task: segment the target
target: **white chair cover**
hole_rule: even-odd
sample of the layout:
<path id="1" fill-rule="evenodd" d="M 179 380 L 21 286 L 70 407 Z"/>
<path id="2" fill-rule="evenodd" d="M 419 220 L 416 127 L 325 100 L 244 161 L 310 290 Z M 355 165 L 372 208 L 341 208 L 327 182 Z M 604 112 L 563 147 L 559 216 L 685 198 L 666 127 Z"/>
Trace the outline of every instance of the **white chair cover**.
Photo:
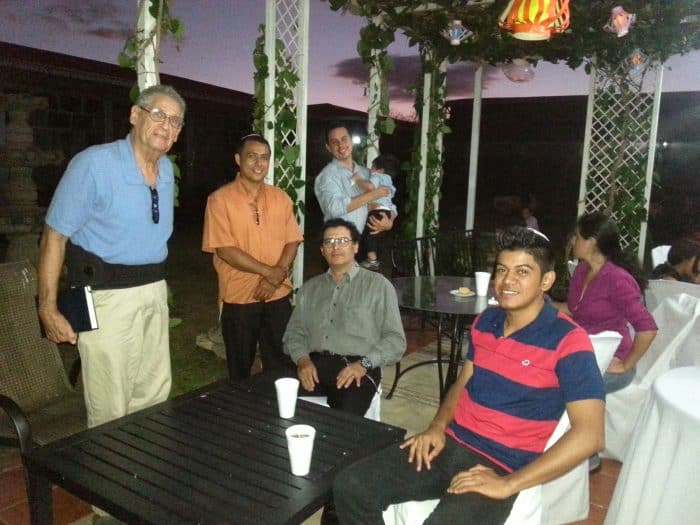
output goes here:
<path id="1" fill-rule="evenodd" d="M 667 260 L 668 253 L 671 247 L 670 245 L 661 245 L 652 249 L 651 252 L 652 267 L 656 268 L 655 267 L 666 262 Z"/>
<path id="2" fill-rule="evenodd" d="M 565 474 L 544 484 L 521 491 L 515 501 L 505 525 L 557 525 L 585 519 L 589 511 L 589 478 L 588 461 L 587 459 Z M 409 501 L 389 506 L 383 514 L 385 525 L 421 525 L 439 503 L 438 499 L 421 501 Z M 618 332 L 607 331 L 590 336 L 599 369 L 602 374 L 607 369 L 622 338 Z M 570 427 L 569 415 L 565 411 L 545 447 L 546 451 L 567 432 Z"/>
<path id="3" fill-rule="evenodd" d="M 372 400 L 370 405 L 364 417 L 370 419 L 380 422 L 381 420 L 381 400 L 382 388 L 380 384 L 376 393 Z M 327 396 L 300 396 L 299 399 L 300 399 L 324 406 L 328 406 L 327 400 Z"/>
<path id="4" fill-rule="evenodd" d="M 659 280 L 650 280 L 647 288 L 644 293 L 645 297 L 645 303 L 648 310 L 652 313 L 665 298 L 673 296 L 677 296 L 683 293 L 700 298 L 700 285 L 672 280 L 657 279 Z"/>
<path id="5" fill-rule="evenodd" d="M 659 328 L 657 335 L 647 351 L 638 362 L 636 374 L 631 384 L 624 388 L 607 396 L 606 403 L 606 446 L 605 455 L 622 461 L 632 436 L 635 421 L 647 397 L 654 380 L 670 369 L 686 366 L 700 366 L 700 352 L 697 345 L 700 340 L 700 298 L 685 294 L 680 294 L 666 298 L 651 312 Z"/>

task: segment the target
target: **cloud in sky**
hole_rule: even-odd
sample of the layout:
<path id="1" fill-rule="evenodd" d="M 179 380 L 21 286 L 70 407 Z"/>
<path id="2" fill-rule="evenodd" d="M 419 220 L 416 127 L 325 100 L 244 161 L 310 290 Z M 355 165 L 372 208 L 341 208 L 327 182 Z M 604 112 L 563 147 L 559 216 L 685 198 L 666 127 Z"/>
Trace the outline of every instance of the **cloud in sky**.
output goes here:
<path id="1" fill-rule="evenodd" d="M 101 38 L 114 39 L 123 39 L 131 33 L 132 26 L 126 22 L 134 16 L 135 11 L 133 5 L 125 6 L 123 2 L 117 2 L 113 0 L 98 2 L 86 2 L 79 0 L 62 0 L 54 6 L 47 8 L 48 14 L 43 17 L 47 19 L 53 19 L 57 24 L 64 23 L 69 30 L 83 32 L 87 34 Z"/>
<path id="2" fill-rule="evenodd" d="M 398 102 L 413 102 L 415 96 L 408 91 L 409 86 L 414 85 L 421 73 L 420 60 L 419 55 L 413 56 L 390 56 L 394 65 L 394 70 L 388 75 L 388 85 L 390 100 Z M 448 65 L 447 83 L 449 98 L 461 98 L 473 95 L 474 83 L 474 69 L 473 64 L 466 62 Z M 351 81 L 354 85 L 366 85 L 368 76 L 367 69 L 359 57 L 355 57 L 342 60 L 334 65 L 334 76 Z M 483 83 L 484 89 L 488 88 L 489 83 L 498 80 L 501 74 L 497 68 L 486 67 Z"/>

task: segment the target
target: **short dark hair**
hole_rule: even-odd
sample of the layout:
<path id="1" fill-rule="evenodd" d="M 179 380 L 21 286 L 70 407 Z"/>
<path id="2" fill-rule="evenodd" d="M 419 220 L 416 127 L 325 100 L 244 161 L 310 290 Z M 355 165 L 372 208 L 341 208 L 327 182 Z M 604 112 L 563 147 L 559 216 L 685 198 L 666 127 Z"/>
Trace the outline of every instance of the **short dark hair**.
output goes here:
<path id="1" fill-rule="evenodd" d="M 673 242 L 667 256 L 668 263 L 673 266 L 680 264 L 687 260 L 691 259 L 695 257 L 700 257 L 700 245 L 691 238 L 682 238 Z"/>
<path id="2" fill-rule="evenodd" d="M 343 128 L 351 135 L 351 131 L 349 126 L 345 123 L 340 121 L 332 121 L 326 126 L 325 131 L 325 143 L 329 145 L 329 136 L 330 132 L 334 130 L 334 129 Z"/>
<path id="3" fill-rule="evenodd" d="M 382 169 L 385 173 L 393 178 L 398 175 L 399 167 L 399 162 L 396 156 L 389 154 L 382 154 L 377 157 L 372 161 L 372 165 L 377 169 Z"/>
<path id="4" fill-rule="evenodd" d="M 512 226 L 496 236 L 496 261 L 502 251 L 524 251 L 532 256 L 543 274 L 554 270 L 555 260 L 551 244 L 548 238 L 543 234 L 534 229 L 520 226 Z"/>
<path id="5" fill-rule="evenodd" d="M 353 243 L 358 243 L 361 237 L 360 233 L 356 226 L 353 223 L 341 218 L 334 218 L 328 220 L 323 224 L 322 231 L 322 239 L 328 229 L 333 228 L 340 227 L 344 227 L 349 230 L 351 239 Z"/>
<path id="6" fill-rule="evenodd" d="M 251 142 L 255 142 L 264 144 L 269 148 L 267 149 L 271 151 L 270 145 L 267 139 L 266 139 L 261 135 L 253 133 L 254 134 L 249 134 L 244 136 L 240 138 L 236 149 L 236 153 L 240 154 L 242 151 L 246 143 Z"/>

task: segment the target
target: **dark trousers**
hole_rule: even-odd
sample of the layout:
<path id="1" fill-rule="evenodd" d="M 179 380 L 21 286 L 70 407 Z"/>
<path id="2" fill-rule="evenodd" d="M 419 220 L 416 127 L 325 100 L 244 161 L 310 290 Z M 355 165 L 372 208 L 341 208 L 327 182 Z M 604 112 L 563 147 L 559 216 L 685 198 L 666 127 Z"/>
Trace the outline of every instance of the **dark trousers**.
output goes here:
<path id="1" fill-rule="evenodd" d="M 226 352 L 229 377 L 235 380 L 249 378 L 256 351 L 259 344 L 263 370 L 268 372 L 285 365 L 289 363 L 289 359 L 283 352 L 282 338 L 291 314 L 290 296 L 266 303 L 236 304 L 224 303 L 221 316 L 221 326 Z"/>
<path id="2" fill-rule="evenodd" d="M 354 382 L 347 388 L 336 388 L 336 380 L 338 373 L 350 363 L 359 360 L 361 356 L 343 356 L 326 353 L 312 352 L 310 356 L 317 370 L 319 382 L 311 393 L 301 391 L 299 395 L 323 395 L 327 396 L 328 404 L 331 408 L 363 416 L 369 407 L 381 381 L 381 368 L 370 369 L 366 375 L 362 377 L 359 388 Z"/>
<path id="3" fill-rule="evenodd" d="M 387 232 L 384 231 L 380 233 L 372 235 L 368 227 L 366 225 L 362 235 L 361 245 L 362 245 L 362 253 L 373 252 L 378 253 L 382 244 L 386 238 Z M 380 220 L 385 217 L 390 217 L 391 212 L 387 210 L 373 210 L 368 213 L 368 224 L 369 222 L 369 218 L 374 217 Z"/>
<path id="4" fill-rule="evenodd" d="M 432 463 L 430 471 L 425 468 L 417 473 L 415 464 L 407 461 L 408 451 L 400 449 L 398 445 L 393 445 L 348 467 L 336 477 L 333 491 L 337 514 L 343 525 L 360 525 L 383 524 L 382 513 L 390 504 L 413 500 L 440 499 L 440 503 L 424 523 L 428 524 L 503 525 L 510 513 L 516 494 L 505 500 L 497 500 L 475 493 L 453 495 L 445 492 L 455 474 L 479 464 L 493 468 L 500 475 L 505 475 L 505 471 L 487 459 L 446 436 L 446 446 Z"/>

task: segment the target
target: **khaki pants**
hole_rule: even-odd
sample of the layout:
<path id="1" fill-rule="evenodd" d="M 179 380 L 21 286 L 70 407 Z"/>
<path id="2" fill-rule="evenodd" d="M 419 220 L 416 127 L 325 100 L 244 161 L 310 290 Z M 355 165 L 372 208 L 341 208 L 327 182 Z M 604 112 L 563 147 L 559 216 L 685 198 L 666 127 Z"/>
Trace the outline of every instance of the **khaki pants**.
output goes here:
<path id="1" fill-rule="evenodd" d="M 157 282 L 130 288 L 94 291 L 93 295 L 99 329 L 79 334 L 78 347 L 81 359 L 85 401 L 89 428 L 147 407 L 167 399 L 171 386 L 171 374 L 169 344 L 169 318 L 166 281 L 162 280 Z"/>

